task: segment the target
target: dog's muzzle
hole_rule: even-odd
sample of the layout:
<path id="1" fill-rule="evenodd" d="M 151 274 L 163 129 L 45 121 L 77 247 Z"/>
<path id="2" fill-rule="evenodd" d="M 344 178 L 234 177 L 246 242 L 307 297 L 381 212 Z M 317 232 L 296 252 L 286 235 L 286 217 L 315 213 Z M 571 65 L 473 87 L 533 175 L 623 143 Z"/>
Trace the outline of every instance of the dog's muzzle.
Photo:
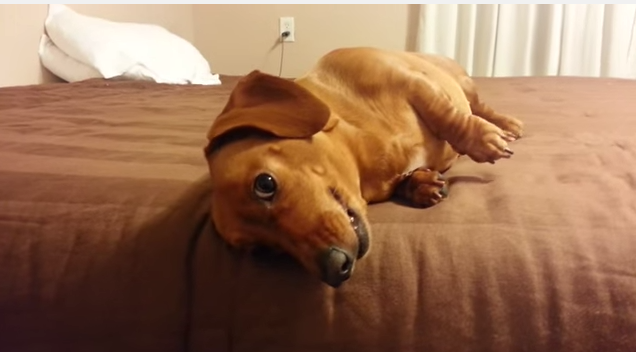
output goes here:
<path id="1" fill-rule="evenodd" d="M 358 213 L 352 209 L 348 208 L 346 211 L 348 217 L 352 228 L 357 236 L 358 242 L 358 251 L 356 255 L 356 259 L 360 259 L 369 251 L 369 234 L 365 224 Z"/>
<path id="2" fill-rule="evenodd" d="M 347 216 L 351 229 L 357 240 L 357 245 L 354 253 L 339 247 L 336 243 L 318 256 L 318 266 L 320 269 L 323 282 L 335 288 L 339 287 L 343 283 L 351 277 L 356 261 L 362 258 L 369 251 L 369 233 L 366 225 L 359 212 L 350 207 L 339 193 L 334 189 L 330 189 L 336 201 L 342 206 L 343 213 Z"/>
<path id="3" fill-rule="evenodd" d="M 356 253 L 352 253 L 336 246 L 329 247 L 319 258 L 318 263 L 322 277 L 322 281 L 335 288 L 339 287 L 343 283 L 348 280 L 351 276 L 357 259 L 361 259 L 367 252 L 369 248 L 369 237 L 367 229 L 359 214 L 354 210 L 345 207 L 345 211 L 353 231 L 356 235 L 358 244 Z"/>
<path id="4" fill-rule="evenodd" d="M 319 260 L 319 265 L 321 272 L 323 281 L 329 285 L 335 288 L 339 287 L 342 283 L 350 278 L 354 267 L 355 259 L 347 252 L 337 247 L 332 247 L 325 251 Z"/>

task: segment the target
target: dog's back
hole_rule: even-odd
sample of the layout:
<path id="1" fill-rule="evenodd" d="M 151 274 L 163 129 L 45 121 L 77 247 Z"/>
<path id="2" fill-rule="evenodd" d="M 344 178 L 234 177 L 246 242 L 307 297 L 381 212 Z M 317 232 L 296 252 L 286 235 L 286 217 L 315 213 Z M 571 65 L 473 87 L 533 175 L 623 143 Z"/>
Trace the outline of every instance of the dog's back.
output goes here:
<path id="1" fill-rule="evenodd" d="M 353 48 L 337 49 L 323 56 L 311 70 L 295 81 L 300 84 L 310 88 L 314 94 L 328 95 L 328 101 L 333 103 L 353 97 L 364 99 L 365 103 L 369 100 L 381 99 L 388 96 L 388 100 L 395 100 L 394 94 L 404 90 L 414 78 L 423 77 L 432 81 L 457 104 L 463 105 L 468 108 L 467 90 L 471 87 L 466 83 L 471 81 L 464 69 L 454 61 L 443 56 L 411 52 L 397 51 L 362 47 L 364 48 Z"/>

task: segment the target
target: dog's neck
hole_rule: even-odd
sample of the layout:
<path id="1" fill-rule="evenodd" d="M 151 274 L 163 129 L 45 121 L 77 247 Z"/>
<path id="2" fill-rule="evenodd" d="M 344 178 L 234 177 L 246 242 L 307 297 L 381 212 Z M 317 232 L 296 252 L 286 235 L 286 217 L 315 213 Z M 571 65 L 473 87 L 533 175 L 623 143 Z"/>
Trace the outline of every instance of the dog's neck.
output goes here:
<path id="1" fill-rule="evenodd" d="M 355 170 L 363 197 L 368 200 L 382 199 L 392 190 L 404 168 L 401 164 L 406 163 L 398 158 L 394 158 L 390 160 L 386 158 L 387 151 L 377 148 L 393 144 L 379 139 L 378 135 L 373 134 L 370 129 L 361 127 L 366 121 L 363 116 L 346 116 L 350 109 L 350 102 L 343 101 L 333 95 L 334 91 L 327 87 L 325 81 L 318 79 L 310 79 L 306 76 L 295 81 L 312 92 L 317 98 L 330 101 L 331 115 L 329 127 L 320 133 L 325 137 L 333 150 L 340 158 L 344 156 Z"/>

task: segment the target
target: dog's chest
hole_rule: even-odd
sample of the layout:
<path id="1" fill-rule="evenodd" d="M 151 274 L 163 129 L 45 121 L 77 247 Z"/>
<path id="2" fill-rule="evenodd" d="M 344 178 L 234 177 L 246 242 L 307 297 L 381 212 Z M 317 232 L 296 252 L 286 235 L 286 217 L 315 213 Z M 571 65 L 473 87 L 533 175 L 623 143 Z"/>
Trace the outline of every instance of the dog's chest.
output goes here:
<path id="1" fill-rule="evenodd" d="M 418 147 L 411 148 L 410 153 L 411 154 L 408 158 L 406 167 L 402 170 L 402 174 L 410 172 L 418 168 L 422 167 L 426 167 L 427 160 L 427 156 L 424 147 L 420 146 Z"/>
<path id="2" fill-rule="evenodd" d="M 402 133 L 398 134 L 393 141 L 393 147 L 396 158 L 399 163 L 396 167 L 398 172 L 402 174 L 408 173 L 418 168 L 427 167 L 429 154 L 428 156 L 426 145 L 426 139 L 423 134 L 424 125 L 422 121 L 414 116 L 409 115 L 405 119 L 407 126 L 403 129 Z M 401 155 L 404 157 L 397 157 Z"/>
<path id="3" fill-rule="evenodd" d="M 408 143 L 406 146 L 403 140 L 392 143 L 388 143 L 385 151 L 377 154 L 378 162 L 373 164 L 375 167 L 368 169 L 362 175 L 362 192 L 365 199 L 372 202 L 384 200 L 392 194 L 397 181 L 404 175 L 420 167 L 427 167 L 427 155 L 424 147 L 414 143 Z"/>

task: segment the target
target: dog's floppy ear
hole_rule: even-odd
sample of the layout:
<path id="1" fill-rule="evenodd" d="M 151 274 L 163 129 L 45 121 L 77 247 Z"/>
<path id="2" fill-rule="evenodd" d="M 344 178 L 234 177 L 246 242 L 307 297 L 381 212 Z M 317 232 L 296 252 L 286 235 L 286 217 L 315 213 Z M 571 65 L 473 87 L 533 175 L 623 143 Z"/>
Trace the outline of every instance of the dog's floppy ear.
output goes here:
<path id="1" fill-rule="evenodd" d="M 240 128 L 252 128 L 283 138 L 304 138 L 309 137 L 325 128 L 329 120 L 330 112 L 328 106 L 303 87 L 292 81 L 265 74 L 256 69 L 240 80 L 232 92 L 226 105 L 211 127 L 207 136 L 211 146 L 218 137 Z"/>

